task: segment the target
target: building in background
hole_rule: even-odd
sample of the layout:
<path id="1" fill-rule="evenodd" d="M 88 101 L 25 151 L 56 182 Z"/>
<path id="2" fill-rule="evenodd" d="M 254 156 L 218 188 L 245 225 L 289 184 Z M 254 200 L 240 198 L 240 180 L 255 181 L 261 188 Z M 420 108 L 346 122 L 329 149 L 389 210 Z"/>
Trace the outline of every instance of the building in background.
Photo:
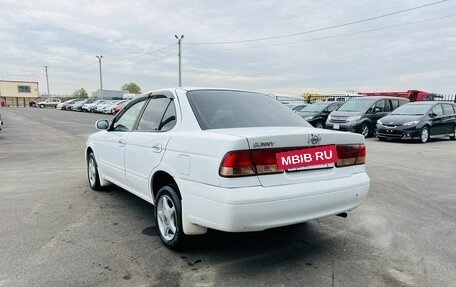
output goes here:
<path id="1" fill-rule="evenodd" d="M 20 81 L 16 81 L 0 80 L 0 107 L 27 107 L 32 100 L 39 97 L 39 91 L 38 82 Z"/>
<path id="2" fill-rule="evenodd" d="M 123 99 L 123 96 L 125 92 L 120 90 L 107 90 L 103 89 L 103 99 L 110 100 L 119 100 Z M 93 93 L 92 96 L 92 97 L 101 99 L 101 93 L 99 88 L 98 90 Z"/>

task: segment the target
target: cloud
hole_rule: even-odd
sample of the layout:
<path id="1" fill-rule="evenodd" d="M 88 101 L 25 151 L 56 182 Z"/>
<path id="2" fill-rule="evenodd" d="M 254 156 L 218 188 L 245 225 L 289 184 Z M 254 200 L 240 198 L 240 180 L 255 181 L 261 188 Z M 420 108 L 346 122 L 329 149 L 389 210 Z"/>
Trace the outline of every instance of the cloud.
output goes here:
<path id="1" fill-rule="evenodd" d="M 21 1 L 4 0 L 0 14 L 2 53 L 0 57 L 0 78 L 46 82 L 42 66 L 49 65 L 50 80 L 56 93 L 67 94 L 82 86 L 90 91 L 98 89 L 97 60 L 94 55 L 103 55 L 104 82 L 107 89 L 116 89 L 126 82 L 137 82 L 145 90 L 177 85 L 177 45 L 153 54 L 152 52 L 176 43 L 175 34 L 185 35 L 182 46 L 184 86 L 225 86 L 279 93 L 300 94 L 304 92 L 342 92 L 348 89 L 389 90 L 426 89 L 433 92 L 456 93 L 453 81 L 456 62 L 454 55 L 456 40 L 454 29 L 456 17 L 451 17 L 407 24 L 414 21 L 456 14 L 456 5 L 450 1 L 424 9 L 326 31 L 271 40 L 236 44 L 214 45 L 193 45 L 188 43 L 230 41 L 268 37 L 301 32 L 353 21 L 424 4 L 424 0 L 392 1 L 306 1 L 292 0 L 280 3 L 272 0 L 258 1 L 153 1 L 139 0 L 127 1 L 51 1 L 47 0 Z M 360 33 L 364 30 L 386 28 Z"/>

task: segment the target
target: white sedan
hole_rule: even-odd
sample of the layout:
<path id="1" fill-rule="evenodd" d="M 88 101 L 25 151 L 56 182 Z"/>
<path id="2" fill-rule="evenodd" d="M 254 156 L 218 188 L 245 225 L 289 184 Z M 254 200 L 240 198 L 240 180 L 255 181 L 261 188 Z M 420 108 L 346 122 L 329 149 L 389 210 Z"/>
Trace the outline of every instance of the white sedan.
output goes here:
<path id="1" fill-rule="evenodd" d="M 209 228 L 230 232 L 256 231 L 299 223 L 331 215 L 342 214 L 355 208 L 361 204 L 369 192 L 370 180 L 365 170 L 366 149 L 362 135 L 314 128 L 288 108 L 264 94 L 235 90 L 213 89 L 191 89 L 177 88 L 151 92 L 132 101 L 110 122 L 102 119 L 95 124 L 100 131 L 91 135 L 87 141 L 86 154 L 89 185 L 95 190 L 112 183 L 155 205 L 155 218 L 161 240 L 167 247 L 177 249 L 183 247 L 188 235 L 203 234 Z"/>

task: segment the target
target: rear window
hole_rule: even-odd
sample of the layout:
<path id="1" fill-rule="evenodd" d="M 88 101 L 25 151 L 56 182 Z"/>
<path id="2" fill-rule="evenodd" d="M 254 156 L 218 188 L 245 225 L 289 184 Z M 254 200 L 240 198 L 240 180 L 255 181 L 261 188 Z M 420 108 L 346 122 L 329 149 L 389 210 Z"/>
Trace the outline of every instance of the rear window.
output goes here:
<path id="1" fill-rule="evenodd" d="M 288 108 L 267 95 L 256 93 L 240 91 L 214 90 L 196 90 L 187 92 L 187 97 L 197 120 L 202 130 L 211 129 L 238 128 L 247 127 L 264 127 L 287 126 L 311 126 Z"/>

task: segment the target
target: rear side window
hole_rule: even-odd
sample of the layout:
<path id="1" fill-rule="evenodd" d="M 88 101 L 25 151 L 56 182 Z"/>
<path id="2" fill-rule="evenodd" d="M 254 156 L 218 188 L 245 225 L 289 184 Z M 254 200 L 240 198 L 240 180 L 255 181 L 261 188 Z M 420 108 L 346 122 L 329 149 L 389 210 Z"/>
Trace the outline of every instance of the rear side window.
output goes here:
<path id="1" fill-rule="evenodd" d="M 455 113 L 453 106 L 454 105 L 447 104 L 443 104 L 443 108 L 445 116 L 446 115 L 451 115 Z"/>
<path id="2" fill-rule="evenodd" d="M 163 125 L 162 121 L 166 116 L 169 124 L 172 120 L 169 120 L 170 114 L 166 115 L 168 110 L 172 111 L 174 118 L 174 124 L 175 122 L 175 114 L 174 105 L 173 101 L 168 98 L 165 97 L 161 98 L 154 98 L 150 100 L 139 122 L 137 129 L 139 131 L 157 131 L 162 130 Z M 168 123 L 168 129 L 172 128 Z M 172 108 L 168 107 L 172 106 Z"/>
<path id="3" fill-rule="evenodd" d="M 209 129 L 237 128 L 246 127 L 264 127 L 287 126 L 311 126 L 288 108 L 267 95 L 256 93 L 239 91 L 217 90 L 197 90 L 187 92 L 187 97 L 192 108 L 194 114 L 202 130 Z"/>
<path id="4" fill-rule="evenodd" d="M 399 107 L 399 100 L 393 99 L 395 100 L 389 100 L 391 101 L 392 109 L 393 110 L 394 110 Z"/>

